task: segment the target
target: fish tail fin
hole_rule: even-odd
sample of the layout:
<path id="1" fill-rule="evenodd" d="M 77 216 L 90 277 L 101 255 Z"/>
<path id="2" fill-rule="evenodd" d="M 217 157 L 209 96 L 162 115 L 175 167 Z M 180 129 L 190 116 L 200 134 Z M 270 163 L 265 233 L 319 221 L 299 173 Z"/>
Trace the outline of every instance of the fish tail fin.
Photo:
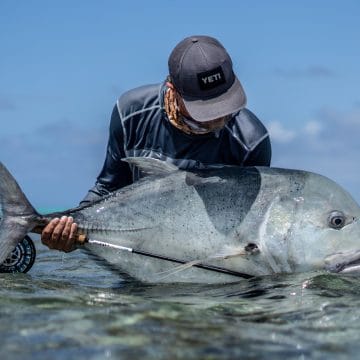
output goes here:
<path id="1" fill-rule="evenodd" d="M 38 224 L 41 217 L 32 206 L 22 191 L 20 187 L 14 178 L 2 163 L 0 161 L 0 264 L 2 264 L 7 257 L 16 246 L 33 227 Z"/>

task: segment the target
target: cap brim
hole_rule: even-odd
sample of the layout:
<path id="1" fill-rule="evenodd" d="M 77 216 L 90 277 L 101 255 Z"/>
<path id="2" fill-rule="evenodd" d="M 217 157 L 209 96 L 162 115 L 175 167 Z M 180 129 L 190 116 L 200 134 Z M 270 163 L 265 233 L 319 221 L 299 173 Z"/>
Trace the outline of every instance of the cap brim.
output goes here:
<path id="1" fill-rule="evenodd" d="M 210 99 L 202 100 L 196 99 L 196 100 L 184 97 L 182 97 L 186 108 L 192 118 L 197 121 L 202 122 L 210 121 L 230 114 L 235 113 L 246 105 L 246 95 L 239 80 L 236 77 L 233 85 L 224 93 L 221 95 Z"/>

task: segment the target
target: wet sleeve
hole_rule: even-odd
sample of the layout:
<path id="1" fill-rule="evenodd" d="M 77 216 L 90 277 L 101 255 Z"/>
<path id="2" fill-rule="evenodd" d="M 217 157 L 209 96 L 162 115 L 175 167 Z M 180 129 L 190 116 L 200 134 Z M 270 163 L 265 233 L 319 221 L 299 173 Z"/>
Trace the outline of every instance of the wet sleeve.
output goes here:
<path id="1" fill-rule="evenodd" d="M 270 140 L 268 135 L 266 138 L 265 138 L 252 150 L 244 163 L 244 166 L 270 166 L 271 163 L 271 159 L 272 153 Z"/>
<path id="2" fill-rule="evenodd" d="M 111 117 L 109 133 L 109 138 L 107 147 L 106 156 L 102 169 L 93 188 L 91 188 L 85 198 L 81 201 L 81 205 L 94 201 L 116 190 L 132 183 L 132 173 L 128 163 L 120 160 L 125 157 L 126 157 L 124 149 L 124 140 L 122 124 L 120 119 L 119 112 L 115 104 Z"/>

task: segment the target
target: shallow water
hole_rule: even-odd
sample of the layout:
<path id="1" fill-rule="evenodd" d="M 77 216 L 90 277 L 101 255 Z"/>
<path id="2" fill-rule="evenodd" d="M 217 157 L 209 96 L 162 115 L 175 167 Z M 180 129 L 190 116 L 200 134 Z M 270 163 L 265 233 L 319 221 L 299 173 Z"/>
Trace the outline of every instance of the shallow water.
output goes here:
<path id="1" fill-rule="evenodd" d="M 268 277 L 246 280 L 229 285 L 147 285 L 123 281 L 119 275 L 80 252 L 65 254 L 48 250 L 36 241 L 38 253 L 36 263 L 28 274 L 0 274 L 0 359 L 212 359 L 259 358 L 274 359 L 342 359 L 356 358 L 360 349 L 360 281 L 357 277 L 315 273 Z"/>

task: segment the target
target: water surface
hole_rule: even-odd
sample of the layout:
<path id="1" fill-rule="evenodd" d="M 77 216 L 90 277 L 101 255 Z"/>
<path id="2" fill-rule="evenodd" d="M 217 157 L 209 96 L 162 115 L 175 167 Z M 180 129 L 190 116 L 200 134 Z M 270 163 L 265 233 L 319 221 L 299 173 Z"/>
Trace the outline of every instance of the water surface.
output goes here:
<path id="1" fill-rule="evenodd" d="M 37 239 L 36 244 L 38 252 L 36 263 L 28 274 L 0 274 L 0 359 L 170 359 L 327 359 L 331 358 L 342 359 L 357 358 L 360 350 L 360 282 L 357 277 L 315 273 L 274 276 L 245 280 L 229 285 L 147 285 L 134 282 L 125 282 L 119 274 L 103 266 L 79 251 L 68 254 L 51 251 L 41 245 Z"/>

